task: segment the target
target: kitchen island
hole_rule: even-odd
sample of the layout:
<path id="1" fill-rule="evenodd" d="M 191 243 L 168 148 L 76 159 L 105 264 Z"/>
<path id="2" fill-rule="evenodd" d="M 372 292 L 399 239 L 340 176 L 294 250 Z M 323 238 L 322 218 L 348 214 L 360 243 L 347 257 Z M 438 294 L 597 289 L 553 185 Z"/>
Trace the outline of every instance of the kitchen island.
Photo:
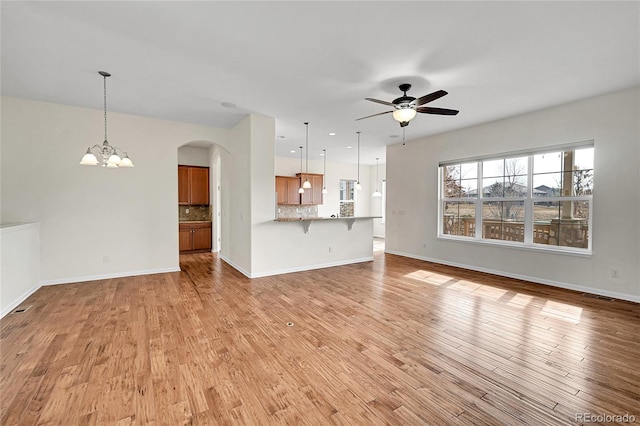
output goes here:
<path id="1" fill-rule="evenodd" d="M 252 278 L 330 267 L 373 260 L 373 220 L 376 216 L 358 217 L 329 218 L 319 217 L 297 218 L 282 218 L 259 221 L 254 226 L 251 239 L 254 246 L 269 248 L 253 252 L 251 258 L 252 271 L 240 269 L 238 265 L 232 265 L 246 275 Z M 222 253 L 221 258 L 229 263 L 226 253 Z"/>

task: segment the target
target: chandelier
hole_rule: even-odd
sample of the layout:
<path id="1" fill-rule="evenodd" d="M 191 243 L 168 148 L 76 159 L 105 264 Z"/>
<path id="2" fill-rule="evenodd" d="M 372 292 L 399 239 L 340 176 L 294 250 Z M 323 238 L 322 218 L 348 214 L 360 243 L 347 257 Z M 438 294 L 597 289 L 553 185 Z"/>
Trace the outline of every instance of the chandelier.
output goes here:
<path id="1" fill-rule="evenodd" d="M 106 78 L 111 76 L 110 73 L 103 71 L 99 71 L 99 74 L 103 77 L 104 81 L 104 141 L 101 146 L 97 144 L 88 148 L 79 165 L 89 165 L 94 166 L 100 164 L 95 154 L 93 153 L 94 151 L 100 155 L 102 159 L 102 167 L 110 168 L 129 167 L 134 167 L 134 165 L 126 152 L 119 148 L 109 144 L 107 138 L 107 118 L 106 83 Z"/>

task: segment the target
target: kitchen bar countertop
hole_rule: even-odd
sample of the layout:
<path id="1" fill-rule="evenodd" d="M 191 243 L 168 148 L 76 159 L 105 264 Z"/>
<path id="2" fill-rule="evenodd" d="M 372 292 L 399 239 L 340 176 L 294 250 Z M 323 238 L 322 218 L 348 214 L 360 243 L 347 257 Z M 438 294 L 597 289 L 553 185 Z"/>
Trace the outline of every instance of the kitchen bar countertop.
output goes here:
<path id="1" fill-rule="evenodd" d="M 297 218 L 278 218 L 274 220 L 277 222 L 292 222 L 309 221 L 332 220 L 347 220 L 368 219 L 372 219 L 381 218 L 381 216 L 353 216 L 349 217 L 319 217 Z"/>
<path id="2" fill-rule="evenodd" d="M 212 223 L 212 221 L 210 220 L 189 220 L 185 221 L 179 221 L 179 223 Z"/>

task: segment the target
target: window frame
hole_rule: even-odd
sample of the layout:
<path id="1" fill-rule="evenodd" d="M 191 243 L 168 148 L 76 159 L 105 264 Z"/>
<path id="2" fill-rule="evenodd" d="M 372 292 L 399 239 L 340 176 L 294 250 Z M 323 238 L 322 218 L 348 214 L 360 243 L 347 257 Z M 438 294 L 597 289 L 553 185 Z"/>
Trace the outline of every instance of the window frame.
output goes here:
<path id="1" fill-rule="evenodd" d="M 560 195 L 551 197 L 534 196 L 533 192 L 534 178 L 534 157 L 537 155 L 556 152 L 573 151 L 594 147 L 594 141 L 585 141 L 569 144 L 545 147 L 533 150 L 520 151 L 442 162 L 438 163 L 438 199 L 437 238 L 456 241 L 529 250 L 590 257 L 593 250 L 593 191 L 589 194 L 565 196 Z M 553 202 L 559 205 L 563 202 L 586 201 L 588 205 L 587 232 L 587 248 L 544 244 L 534 242 L 535 212 L 535 204 L 542 202 Z M 483 161 L 502 160 L 527 156 L 527 179 L 525 195 L 521 197 L 485 197 L 483 189 Z M 522 201 L 524 205 L 524 235 L 523 241 L 512 241 L 500 239 L 484 238 L 483 233 L 483 206 L 489 202 L 503 202 Z M 470 164 L 475 162 L 477 171 L 476 196 L 458 197 L 446 197 L 444 193 L 445 173 L 445 166 Z M 446 203 L 471 203 L 474 207 L 475 230 L 473 236 L 457 235 L 445 232 L 444 215 Z M 462 182 L 462 177 L 458 177 L 458 181 Z M 593 177 L 595 172 L 591 168 Z"/>

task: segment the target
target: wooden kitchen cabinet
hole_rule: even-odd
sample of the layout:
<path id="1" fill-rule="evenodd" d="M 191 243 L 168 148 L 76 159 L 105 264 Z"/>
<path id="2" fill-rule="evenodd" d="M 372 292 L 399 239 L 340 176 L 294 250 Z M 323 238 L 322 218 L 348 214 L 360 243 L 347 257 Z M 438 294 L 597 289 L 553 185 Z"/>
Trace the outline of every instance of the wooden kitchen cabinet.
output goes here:
<path id="1" fill-rule="evenodd" d="M 180 253 L 210 251 L 212 246 L 212 227 L 211 222 L 185 223 L 184 222 L 179 224 L 179 249 Z"/>
<path id="2" fill-rule="evenodd" d="M 209 168 L 205 167 L 178 165 L 178 181 L 179 205 L 209 205 L 210 200 L 209 195 Z"/>
<path id="3" fill-rule="evenodd" d="M 301 200 L 298 190 L 301 184 L 299 177 L 285 176 L 276 176 L 277 204 L 299 205 Z"/>
<path id="4" fill-rule="evenodd" d="M 323 197 L 322 190 L 324 185 L 323 182 L 323 174 L 302 174 L 298 173 L 296 176 L 303 182 L 307 177 L 313 188 L 309 189 L 305 189 L 305 192 L 300 196 L 301 200 L 300 204 L 307 205 L 316 205 L 323 204 Z"/>

